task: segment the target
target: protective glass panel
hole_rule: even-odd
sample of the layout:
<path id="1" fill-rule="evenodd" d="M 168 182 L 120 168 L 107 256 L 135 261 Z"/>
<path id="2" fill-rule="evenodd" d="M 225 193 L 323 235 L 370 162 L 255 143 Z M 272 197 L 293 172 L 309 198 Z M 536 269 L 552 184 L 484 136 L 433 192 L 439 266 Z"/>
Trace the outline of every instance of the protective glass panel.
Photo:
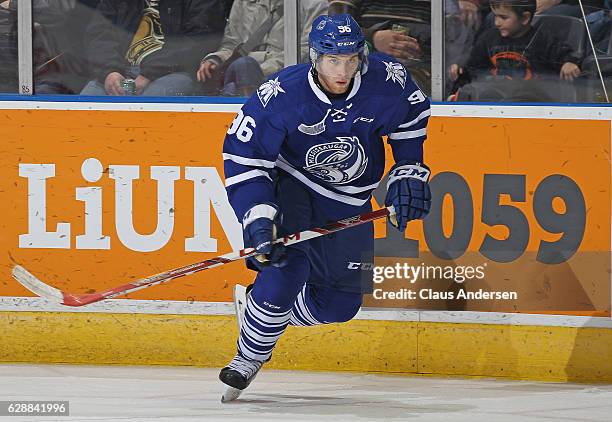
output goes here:
<path id="1" fill-rule="evenodd" d="M 17 0 L 0 0 L 0 93 L 18 93 L 18 73 L 17 50 Z"/>
<path id="2" fill-rule="evenodd" d="M 33 0 L 34 40 L 34 78 L 36 94 L 129 95 L 158 96 L 183 96 L 197 94 L 201 84 L 196 83 L 196 75 L 201 59 L 218 49 L 226 22 L 225 12 L 230 9 L 226 0 L 169 1 L 151 0 L 137 1 L 117 0 Z"/>
<path id="3" fill-rule="evenodd" d="M 317 16 L 328 14 L 328 10 L 329 0 L 306 0 L 298 2 L 298 36 L 300 41 L 299 58 L 299 63 L 309 63 L 310 59 L 309 59 L 308 36 L 312 26 L 312 23 Z"/>
<path id="4" fill-rule="evenodd" d="M 378 1 L 356 0 L 330 0 L 330 14 L 349 13 L 354 16 L 365 32 L 371 51 L 379 51 L 394 57 L 408 69 L 416 83 L 427 95 L 431 95 L 431 2 L 427 0 L 396 0 Z"/>
<path id="5" fill-rule="evenodd" d="M 283 68 L 284 64 L 284 13 L 283 8 L 284 0 L 234 0 L 230 10 L 227 22 L 220 45 L 204 56 L 197 73 L 197 82 L 199 95 L 243 96 L 250 96 L 267 77 Z"/>
<path id="6" fill-rule="evenodd" d="M 610 39 L 612 24 L 609 0 L 587 0 L 552 2 L 524 2 L 520 5 L 514 5 L 510 2 L 498 0 L 488 2 L 447 0 L 445 14 L 446 37 L 445 46 L 446 73 L 445 78 L 445 98 L 457 101 L 512 102 L 560 102 L 567 103 L 596 102 L 607 102 L 605 86 L 609 90 L 612 85 L 612 45 Z"/>

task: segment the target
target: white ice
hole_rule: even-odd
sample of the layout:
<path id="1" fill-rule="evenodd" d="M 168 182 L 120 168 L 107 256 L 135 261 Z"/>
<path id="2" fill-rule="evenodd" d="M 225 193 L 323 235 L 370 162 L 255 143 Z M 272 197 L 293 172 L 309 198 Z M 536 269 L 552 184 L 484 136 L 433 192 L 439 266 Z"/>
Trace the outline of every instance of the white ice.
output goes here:
<path id="1" fill-rule="evenodd" d="M 70 417 L 0 417 L 6 422 L 39 421 L 152 421 L 156 422 L 211 421 L 231 422 L 236 421 L 387 421 L 485 421 L 490 422 L 612 421 L 612 385 L 592 385 L 528 382 L 506 380 L 367 375 L 350 373 L 328 373 L 262 370 L 255 381 L 237 401 L 229 404 L 220 403 L 222 387 L 217 378 L 218 370 L 188 367 L 136 367 L 60 365 L 0 365 L 0 400 L 68 400 L 70 404 Z"/>

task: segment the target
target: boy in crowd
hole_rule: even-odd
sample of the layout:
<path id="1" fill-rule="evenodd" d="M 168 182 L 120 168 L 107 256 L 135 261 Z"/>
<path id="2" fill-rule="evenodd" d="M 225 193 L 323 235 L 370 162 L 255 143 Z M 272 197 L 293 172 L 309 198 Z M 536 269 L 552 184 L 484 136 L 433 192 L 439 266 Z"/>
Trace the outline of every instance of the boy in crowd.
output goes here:
<path id="1" fill-rule="evenodd" d="M 500 76 L 510 79 L 532 79 L 548 72 L 558 72 L 561 79 L 571 81 L 580 75 L 580 59 L 569 47 L 553 37 L 543 26 L 536 28 L 532 27 L 532 20 L 536 10 L 536 0 L 491 0 L 490 4 L 495 17 L 495 28 L 491 28 L 483 32 L 477 40 L 471 52 L 465 68 L 457 64 L 451 65 L 449 72 L 452 80 L 456 81 L 461 75 L 465 75 L 472 79 L 484 73 L 496 76 Z"/>

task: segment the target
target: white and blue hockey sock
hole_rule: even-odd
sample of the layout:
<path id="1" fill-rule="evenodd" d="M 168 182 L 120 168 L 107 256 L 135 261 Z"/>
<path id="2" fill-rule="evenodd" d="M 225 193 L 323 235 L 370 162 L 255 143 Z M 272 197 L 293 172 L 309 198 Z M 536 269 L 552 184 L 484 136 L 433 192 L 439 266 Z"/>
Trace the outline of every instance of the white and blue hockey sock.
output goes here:
<path id="1" fill-rule="evenodd" d="M 310 326 L 323 324 L 327 323 L 324 321 L 320 321 L 316 318 L 313 315 L 314 307 L 311 300 L 311 295 L 307 294 L 307 286 L 305 285 L 299 293 L 291 310 L 289 325 L 296 326 Z M 312 312 L 310 308 L 313 308 Z"/>
<path id="2" fill-rule="evenodd" d="M 238 343 L 238 351 L 246 358 L 263 362 L 269 359 L 272 351 L 277 341 L 286 329 L 289 321 L 291 310 L 288 310 L 276 312 L 263 308 L 262 304 L 257 304 L 252 295 L 249 295 L 244 319 Z"/>

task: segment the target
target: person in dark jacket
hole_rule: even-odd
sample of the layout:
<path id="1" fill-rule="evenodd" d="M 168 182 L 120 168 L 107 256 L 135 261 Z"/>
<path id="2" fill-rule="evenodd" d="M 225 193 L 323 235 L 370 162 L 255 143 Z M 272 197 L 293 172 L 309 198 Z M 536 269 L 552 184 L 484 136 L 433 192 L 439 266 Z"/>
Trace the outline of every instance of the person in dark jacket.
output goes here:
<path id="1" fill-rule="evenodd" d="M 80 92 L 87 81 L 86 64 L 83 52 L 83 39 L 84 27 L 92 15 L 93 9 L 99 0 L 32 0 L 33 37 L 32 48 L 32 56 L 34 87 L 34 94 L 74 94 Z M 0 92 L 31 93 L 24 88 L 18 91 L 17 54 L 17 0 L 0 0 Z"/>
<path id="2" fill-rule="evenodd" d="M 193 81 L 190 76 L 197 68 L 202 51 L 215 51 L 220 42 L 225 24 L 223 0 L 102 0 L 97 7 L 98 14 L 87 27 L 89 64 L 94 77 L 81 92 L 82 95 L 136 95 L 159 96 L 190 95 L 193 91 Z"/>
<path id="3" fill-rule="evenodd" d="M 10 7 L 11 3 L 9 0 L 0 1 L 0 92 L 5 93 L 17 93 L 18 79 L 17 68 L 18 70 L 17 57 L 16 30 L 14 22 L 16 22 L 16 9 L 14 10 Z"/>
<path id="4" fill-rule="evenodd" d="M 475 44 L 465 67 L 454 64 L 449 69 L 450 76 L 454 80 L 467 73 L 468 77 L 472 79 L 487 75 L 491 75 L 506 79 L 519 79 L 528 80 L 557 73 L 561 79 L 570 81 L 579 76 L 581 60 L 569 47 L 556 38 L 543 27 L 534 28 L 531 23 L 536 9 L 536 0 L 491 0 L 492 9 L 495 15 L 495 28 L 490 28 L 482 33 Z"/>
<path id="5" fill-rule="evenodd" d="M 38 95 L 49 94 L 78 94 L 87 82 L 89 77 L 84 39 L 84 35 L 87 24 L 93 18 L 95 11 L 95 4 L 100 0 L 33 0 L 33 59 L 34 93 Z"/>

